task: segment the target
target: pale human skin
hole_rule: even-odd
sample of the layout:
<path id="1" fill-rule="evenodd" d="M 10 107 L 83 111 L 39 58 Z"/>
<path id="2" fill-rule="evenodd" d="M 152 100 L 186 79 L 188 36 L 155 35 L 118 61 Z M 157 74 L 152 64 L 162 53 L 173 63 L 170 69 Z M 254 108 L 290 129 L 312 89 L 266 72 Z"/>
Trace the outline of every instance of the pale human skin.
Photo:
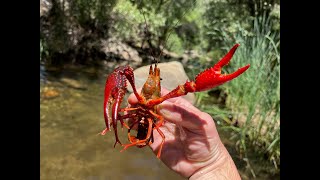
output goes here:
<path id="1" fill-rule="evenodd" d="M 213 179 L 217 179 L 221 180 L 225 179 L 232 180 L 236 180 L 241 179 L 233 160 L 223 144 L 222 143 L 213 120 L 211 116 L 208 114 L 199 110 L 182 97 L 177 97 L 165 101 L 160 104 L 157 109 L 160 115 L 164 117 L 165 121 L 160 129 L 165 136 L 165 140 L 160 158 L 163 163 L 171 169 L 182 176 L 191 180 Z M 162 138 L 158 132 L 153 130 L 154 141 L 150 146 L 154 153 L 157 154 Z M 135 104 L 138 101 L 132 93 L 127 101 L 131 104 Z M 162 89 L 162 95 L 168 93 L 167 89 Z"/>

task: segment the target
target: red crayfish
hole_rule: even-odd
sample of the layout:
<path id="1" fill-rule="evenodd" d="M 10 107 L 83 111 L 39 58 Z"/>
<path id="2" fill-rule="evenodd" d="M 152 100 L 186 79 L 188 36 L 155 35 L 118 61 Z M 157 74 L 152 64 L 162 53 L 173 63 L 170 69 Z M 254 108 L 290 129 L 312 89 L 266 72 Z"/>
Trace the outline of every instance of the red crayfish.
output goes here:
<path id="1" fill-rule="evenodd" d="M 157 130 L 162 137 L 162 141 L 157 156 L 160 159 L 162 147 L 165 141 L 165 136 L 159 128 L 164 123 L 164 118 L 157 113 L 156 106 L 168 99 L 185 95 L 190 92 L 198 92 L 208 90 L 218 86 L 237 77 L 244 72 L 250 67 L 250 64 L 247 65 L 230 74 L 221 74 L 221 68 L 229 63 L 239 44 L 235 44 L 232 48 L 221 60 L 212 67 L 205 70 L 197 75 L 194 81 L 188 81 L 184 84 L 177 87 L 166 95 L 161 96 L 160 74 L 160 70 L 157 66 L 157 62 L 153 68 L 151 63 L 150 66 L 149 75 L 144 85 L 140 94 L 137 91 L 135 86 L 133 69 L 129 66 L 122 66 L 117 68 L 107 77 L 104 95 L 105 96 L 104 103 L 104 115 L 106 127 L 100 134 L 103 135 L 110 130 L 110 126 L 112 125 L 115 135 L 116 143 L 115 141 L 114 148 L 118 142 L 124 147 L 124 150 L 132 146 L 143 147 L 153 143 L 153 130 Z M 136 106 L 128 108 L 120 108 L 120 105 L 127 90 L 127 80 L 128 80 L 138 101 Z M 130 143 L 123 146 L 120 142 L 117 131 L 117 121 L 119 120 L 122 126 L 128 127 L 128 138 Z M 130 131 L 134 125 L 138 125 L 137 134 L 136 136 L 131 136 Z M 128 118 L 133 123 L 129 126 L 123 121 Z M 122 112 L 130 112 L 126 114 L 119 114 Z"/>

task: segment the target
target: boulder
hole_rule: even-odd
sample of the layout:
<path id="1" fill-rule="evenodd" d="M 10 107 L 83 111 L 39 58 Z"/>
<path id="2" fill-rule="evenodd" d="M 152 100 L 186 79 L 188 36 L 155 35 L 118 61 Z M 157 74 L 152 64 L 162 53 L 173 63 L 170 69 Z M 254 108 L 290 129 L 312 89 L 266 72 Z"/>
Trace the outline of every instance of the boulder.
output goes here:
<path id="1" fill-rule="evenodd" d="M 78 81 L 74 79 L 67 78 L 63 77 L 65 78 L 61 78 L 60 81 L 67 86 L 72 88 L 82 90 L 86 90 L 87 88 Z"/>
<path id="2" fill-rule="evenodd" d="M 128 45 L 114 38 L 109 38 L 111 39 L 103 40 L 101 41 L 102 47 L 102 51 L 108 56 L 106 57 L 112 58 L 129 61 L 130 63 L 135 64 L 140 64 L 142 61 L 141 57 L 139 55 L 138 51 L 134 49 Z"/>
<path id="3" fill-rule="evenodd" d="M 41 90 L 40 88 L 40 94 L 42 98 L 46 99 L 50 99 L 58 97 L 60 94 L 58 90 L 52 88 L 46 87 L 45 87 Z"/>
<path id="4" fill-rule="evenodd" d="M 40 0 L 40 17 L 45 16 L 47 16 L 49 12 L 49 11 L 52 7 L 52 4 L 51 0 Z"/>

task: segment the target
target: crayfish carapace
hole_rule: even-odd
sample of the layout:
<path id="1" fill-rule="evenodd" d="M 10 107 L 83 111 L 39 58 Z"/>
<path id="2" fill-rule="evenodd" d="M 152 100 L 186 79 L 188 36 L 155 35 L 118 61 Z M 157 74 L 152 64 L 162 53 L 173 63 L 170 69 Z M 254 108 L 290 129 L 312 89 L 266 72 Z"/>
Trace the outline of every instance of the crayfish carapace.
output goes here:
<path id="1" fill-rule="evenodd" d="M 159 128 L 163 123 L 165 121 L 163 117 L 158 114 L 156 106 L 168 99 L 185 95 L 188 93 L 197 92 L 208 90 L 218 86 L 239 76 L 249 68 L 250 64 L 240 68 L 232 74 L 221 74 L 221 68 L 229 63 L 239 44 L 235 44 L 232 48 L 221 60 L 212 67 L 205 70 L 197 75 L 194 81 L 188 81 L 184 84 L 180 85 L 164 96 L 161 96 L 160 74 L 160 70 L 155 63 L 154 69 L 152 65 L 150 65 L 149 75 L 144 85 L 140 94 L 137 91 L 135 86 L 133 69 L 129 66 L 122 66 L 117 68 L 107 77 L 104 96 L 104 115 L 106 127 L 100 134 L 104 135 L 109 130 L 111 125 L 113 126 L 116 141 L 114 147 L 118 143 L 124 147 L 124 150 L 132 146 L 143 147 L 153 143 L 153 130 L 158 131 L 162 138 L 162 141 L 157 156 L 159 159 L 161 155 L 161 151 L 165 141 L 165 136 Z M 127 90 L 127 79 L 131 85 L 138 102 L 134 107 L 126 108 L 120 108 L 120 105 Z M 121 125 L 128 128 L 128 138 L 131 143 L 124 145 L 120 142 L 117 131 L 117 121 L 120 121 Z M 138 125 L 137 136 L 133 136 L 129 133 L 134 125 Z M 129 126 L 123 121 L 127 119 L 133 123 Z M 122 112 L 128 112 L 126 114 Z"/>

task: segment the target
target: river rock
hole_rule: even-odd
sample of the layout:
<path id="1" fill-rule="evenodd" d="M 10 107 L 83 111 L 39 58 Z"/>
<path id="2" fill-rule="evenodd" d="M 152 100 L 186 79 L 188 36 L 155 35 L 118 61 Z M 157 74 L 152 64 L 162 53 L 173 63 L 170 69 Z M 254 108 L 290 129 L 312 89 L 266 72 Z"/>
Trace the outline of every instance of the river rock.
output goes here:
<path id="1" fill-rule="evenodd" d="M 109 39 L 101 41 L 102 47 L 102 51 L 110 58 L 114 58 L 129 61 L 134 64 L 140 64 L 142 61 L 141 57 L 139 55 L 138 51 L 132 48 L 128 45 L 114 38 L 109 38 Z"/>
<path id="2" fill-rule="evenodd" d="M 60 81 L 70 87 L 76 89 L 84 90 L 87 89 L 84 85 L 80 84 L 81 83 L 76 80 L 68 78 L 61 78 Z"/>
<path id="3" fill-rule="evenodd" d="M 177 61 L 173 61 L 171 62 L 163 63 L 159 63 L 158 66 L 160 69 L 160 77 L 162 78 L 161 82 L 161 86 L 169 90 L 173 90 L 175 88 L 179 85 L 183 84 L 189 79 L 185 72 L 185 71 L 181 63 Z M 136 88 L 141 88 L 145 82 L 148 76 L 149 72 L 150 65 L 147 65 L 134 70 L 135 82 Z M 184 98 L 193 104 L 194 104 L 195 100 L 195 96 L 193 93 L 189 93 L 185 96 L 181 96 Z M 132 89 L 130 85 L 128 85 L 128 91 L 132 93 Z"/>
<path id="4" fill-rule="evenodd" d="M 51 0 L 40 0 L 40 17 L 45 16 L 47 16 L 49 12 L 50 8 L 51 10 L 52 4 Z"/>
<path id="5" fill-rule="evenodd" d="M 55 89 L 46 87 L 44 87 L 42 91 L 40 91 L 41 94 L 43 98 L 47 99 L 51 99 L 59 96 L 60 93 Z"/>

